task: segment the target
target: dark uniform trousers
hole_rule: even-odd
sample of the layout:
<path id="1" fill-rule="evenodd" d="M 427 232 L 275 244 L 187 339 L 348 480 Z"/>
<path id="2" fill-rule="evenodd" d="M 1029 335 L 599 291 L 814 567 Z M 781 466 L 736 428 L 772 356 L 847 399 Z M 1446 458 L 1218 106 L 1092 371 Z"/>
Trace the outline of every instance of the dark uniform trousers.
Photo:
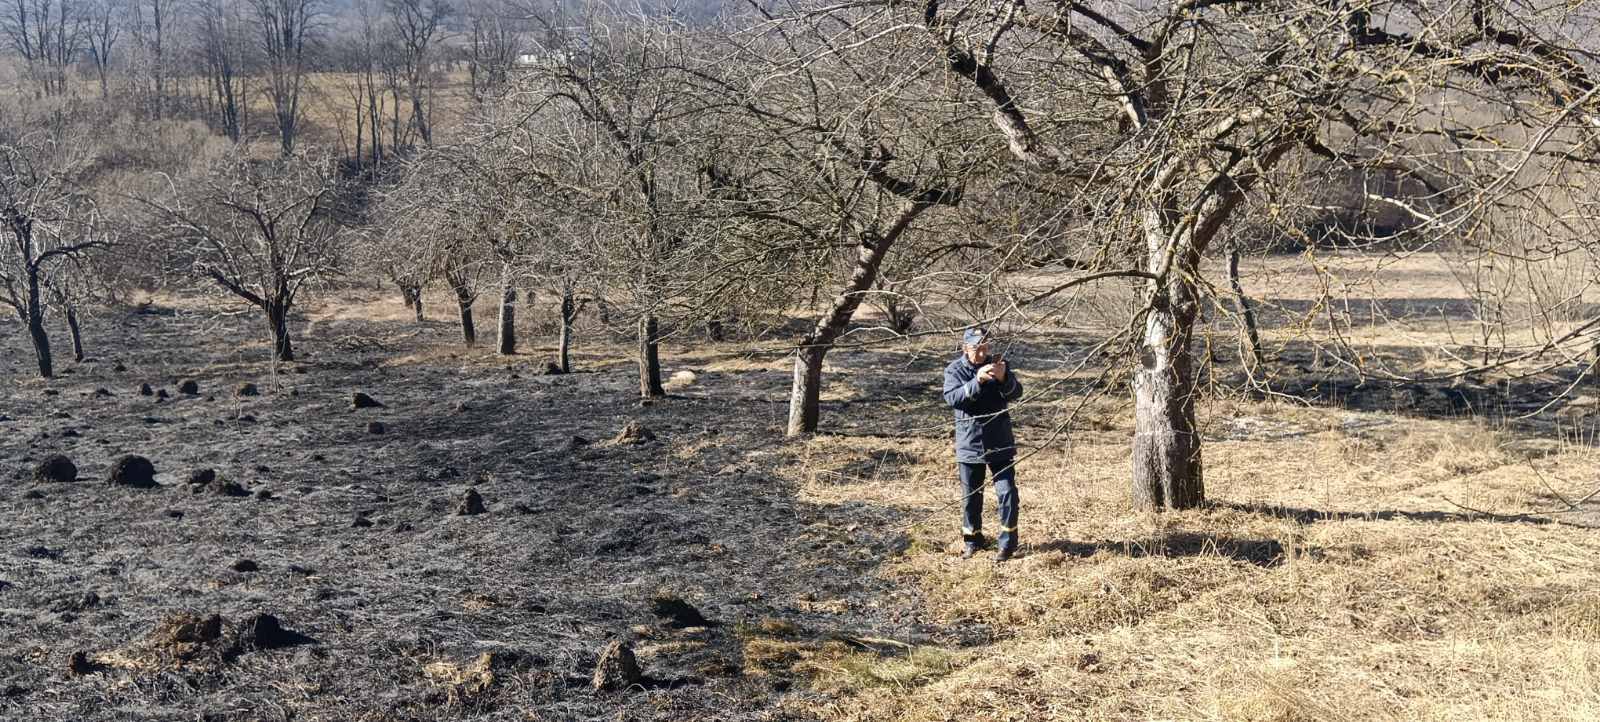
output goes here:
<path id="1" fill-rule="evenodd" d="M 1000 525 L 998 539 L 999 548 L 1003 550 L 1015 550 L 1018 544 L 1017 533 L 1019 500 L 1015 480 L 1014 455 L 1008 454 L 982 463 L 957 462 L 963 497 L 963 538 L 970 546 L 978 541 L 983 527 L 982 518 L 984 503 L 985 471 L 992 473 L 997 499 Z"/>

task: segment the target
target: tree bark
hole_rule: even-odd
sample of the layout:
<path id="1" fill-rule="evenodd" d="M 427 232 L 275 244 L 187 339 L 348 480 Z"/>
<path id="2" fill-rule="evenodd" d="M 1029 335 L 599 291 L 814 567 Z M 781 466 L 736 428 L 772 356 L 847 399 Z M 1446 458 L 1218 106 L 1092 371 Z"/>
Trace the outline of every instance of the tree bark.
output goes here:
<path id="1" fill-rule="evenodd" d="M 1150 270 L 1162 278 L 1150 281 L 1148 310 L 1140 346 L 1139 366 L 1133 375 L 1136 427 L 1131 449 L 1133 502 L 1138 509 L 1198 507 L 1204 500 L 1201 445 L 1196 426 L 1194 406 L 1196 379 L 1192 337 L 1199 304 L 1191 279 L 1197 277 L 1198 253 L 1190 244 L 1192 237 L 1179 238 L 1174 249 L 1167 249 L 1169 225 L 1161 211 L 1152 211 L 1146 223 Z M 1175 255 L 1172 269 L 1163 269 L 1170 253 Z"/>
<path id="2" fill-rule="evenodd" d="M 795 436 L 816 431 L 819 423 L 820 407 L 820 386 L 823 363 L 827 349 L 819 346 L 802 349 L 796 354 L 793 375 L 787 435 Z"/>
<path id="3" fill-rule="evenodd" d="M 1252 303 L 1243 288 L 1239 270 L 1240 253 L 1236 246 L 1230 246 L 1228 260 L 1228 275 L 1231 288 L 1235 298 L 1237 309 L 1241 316 L 1246 336 L 1247 352 L 1245 359 L 1245 369 L 1248 376 L 1254 379 L 1264 363 L 1264 356 L 1260 342 L 1258 329 Z"/>
<path id="4" fill-rule="evenodd" d="M 459 310 L 460 320 L 464 344 L 469 347 L 475 346 L 476 342 L 476 333 L 473 315 L 472 302 L 463 302 L 459 304 Z"/>
<path id="5" fill-rule="evenodd" d="M 415 287 L 411 288 L 412 302 L 411 306 L 414 312 L 414 319 L 416 323 L 420 324 L 424 322 L 424 306 L 420 287 Z"/>
<path id="6" fill-rule="evenodd" d="M 288 329 L 287 318 L 290 308 L 290 301 L 283 299 L 270 299 L 265 305 L 265 310 L 273 342 L 274 357 L 277 361 L 284 362 L 294 361 L 294 356 L 292 342 Z"/>
<path id="7" fill-rule="evenodd" d="M 497 352 L 502 355 L 513 355 L 516 350 L 515 319 L 515 307 L 517 292 L 512 282 L 508 267 L 503 277 L 499 308 Z"/>
<path id="8" fill-rule="evenodd" d="M 476 332 L 473 314 L 473 307 L 474 299 L 466 298 L 458 298 L 458 304 L 460 321 L 464 344 L 469 347 L 476 346 Z"/>
<path id="9" fill-rule="evenodd" d="M 35 353 L 40 376 L 47 379 L 53 377 L 53 365 L 52 354 L 48 337 L 42 318 L 29 314 L 27 321 L 28 328 Z"/>
<path id="10" fill-rule="evenodd" d="M 562 294 L 560 311 L 561 321 L 558 349 L 558 363 L 563 373 L 570 373 L 570 349 L 573 325 L 576 319 L 577 311 L 571 287 L 564 285 Z"/>
<path id="11" fill-rule="evenodd" d="M 81 336 L 81 330 L 76 311 L 74 306 L 68 305 L 66 309 L 66 319 L 73 347 L 75 361 L 81 363 L 85 357 Z"/>
<path id="12" fill-rule="evenodd" d="M 53 377 L 53 359 L 48 336 L 45 326 L 44 307 L 42 303 L 38 269 L 30 264 L 27 270 L 27 296 L 25 300 L 25 307 L 20 315 L 28 329 L 36 357 L 37 364 L 41 377 L 47 379 Z"/>
<path id="13" fill-rule="evenodd" d="M 641 397 L 648 398 L 666 396 L 661 379 L 661 369 L 659 360 L 658 319 L 653 315 L 647 314 L 639 321 L 638 334 L 639 347 L 638 362 Z"/>

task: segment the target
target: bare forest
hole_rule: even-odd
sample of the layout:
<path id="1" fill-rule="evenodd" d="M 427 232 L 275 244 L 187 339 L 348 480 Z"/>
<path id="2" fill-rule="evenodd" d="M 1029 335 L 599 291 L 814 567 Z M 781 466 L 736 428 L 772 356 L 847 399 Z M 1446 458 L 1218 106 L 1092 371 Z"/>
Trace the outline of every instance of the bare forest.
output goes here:
<path id="1" fill-rule="evenodd" d="M 0 720 L 1596 720 L 1600 711 L 1600 5 L 1584 0 L 858 0 L 0 0 Z M 1000 554 L 963 517 L 957 453 L 967 433 L 987 444 L 1001 420 L 1021 510 L 1015 530 L 995 520 L 999 482 L 982 493 Z M 1018 390 L 996 411 L 969 417 L 947 379 L 962 367 Z"/>

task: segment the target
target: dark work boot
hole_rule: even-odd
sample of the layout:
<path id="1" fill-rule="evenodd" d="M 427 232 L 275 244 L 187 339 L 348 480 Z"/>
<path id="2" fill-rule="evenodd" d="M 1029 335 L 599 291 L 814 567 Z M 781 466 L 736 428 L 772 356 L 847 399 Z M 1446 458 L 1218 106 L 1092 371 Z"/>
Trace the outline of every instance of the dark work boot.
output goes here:
<path id="1" fill-rule="evenodd" d="M 1016 550 L 1015 547 L 1010 547 L 1006 548 L 1001 548 L 997 553 L 995 557 L 995 563 L 1003 563 L 1012 559 L 1015 555 Z"/>
<path id="2" fill-rule="evenodd" d="M 964 535 L 964 550 L 961 556 L 964 560 L 973 557 L 975 554 L 988 546 L 988 541 L 980 531 L 972 534 Z"/>

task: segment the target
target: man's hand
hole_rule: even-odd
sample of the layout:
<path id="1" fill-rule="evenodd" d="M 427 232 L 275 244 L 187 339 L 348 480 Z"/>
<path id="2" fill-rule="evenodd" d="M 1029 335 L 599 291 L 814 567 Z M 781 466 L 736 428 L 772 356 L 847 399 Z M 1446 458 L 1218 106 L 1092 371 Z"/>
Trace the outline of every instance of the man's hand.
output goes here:
<path id="1" fill-rule="evenodd" d="M 987 364 L 978 368 L 976 376 L 981 383 L 996 381 L 995 370 L 994 364 Z"/>
<path id="2" fill-rule="evenodd" d="M 991 376 L 993 380 L 1002 382 L 1005 380 L 1007 372 L 1007 365 L 1004 358 L 1000 358 L 988 366 L 991 372 Z"/>

